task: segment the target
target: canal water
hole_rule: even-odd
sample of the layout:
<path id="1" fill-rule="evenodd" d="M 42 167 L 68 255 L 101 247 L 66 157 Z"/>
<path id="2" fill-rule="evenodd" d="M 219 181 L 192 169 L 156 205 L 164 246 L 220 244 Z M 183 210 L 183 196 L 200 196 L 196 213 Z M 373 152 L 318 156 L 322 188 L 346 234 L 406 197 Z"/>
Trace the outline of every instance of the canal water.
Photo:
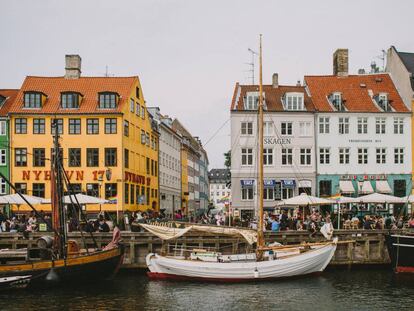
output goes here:
<path id="1" fill-rule="evenodd" d="M 24 290 L 11 293 L 0 293 L 0 310 L 130 310 L 195 310 L 200 311 L 209 310 L 233 310 L 237 311 L 252 310 L 310 310 L 314 311 L 327 310 L 339 311 L 344 310 L 414 310 L 414 276 L 396 276 L 388 270 L 377 269 L 373 270 L 335 270 L 331 269 L 318 276 L 290 280 L 272 281 L 261 283 L 223 284 L 188 282 L 156 281 L 149 281 L 144 273 L 123 271 L 113 280 L 92 284 L 80 284 L 75 288 L 64 287 L 51 289 L 46 291 L 36 290 Z"/>

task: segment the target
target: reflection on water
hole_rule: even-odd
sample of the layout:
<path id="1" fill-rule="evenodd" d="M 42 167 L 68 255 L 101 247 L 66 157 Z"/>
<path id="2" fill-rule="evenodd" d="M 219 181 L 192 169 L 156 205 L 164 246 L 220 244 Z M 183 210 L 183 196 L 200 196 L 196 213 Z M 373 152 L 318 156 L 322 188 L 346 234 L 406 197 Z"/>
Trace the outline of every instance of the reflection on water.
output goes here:
<path id="1" fill-rule="evenodd" d="M 227 284 L 218 284 L 186 282 L 149 281 L 144 273 L 135 273 L 128 271 L 123 271 L 115 280 L 86 285 L 81 283 L 77 288 L 57 288 L 46 291 L 36 290 L 24 290 L 11 293 L 0 293 L 0 310 L 187 310 L 234 310 L 238 311 L 251 310 L 342 310 L 413 310 L 414 294 L 414 276 L 395 276 L 387 270 L 330 270 L 317 277 L 309 277 L 291 280 L 277 281 L 270 281 L 262 283 Z"/>

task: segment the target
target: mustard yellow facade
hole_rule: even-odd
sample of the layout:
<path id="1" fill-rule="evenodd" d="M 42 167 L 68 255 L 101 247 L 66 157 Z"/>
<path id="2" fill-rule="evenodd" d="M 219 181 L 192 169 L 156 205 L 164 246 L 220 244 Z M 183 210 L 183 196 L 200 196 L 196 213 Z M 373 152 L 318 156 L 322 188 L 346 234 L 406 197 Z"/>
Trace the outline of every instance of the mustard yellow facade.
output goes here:
<path id="1" fill-rule="evenodd" d="M 114 212 L 158 210 L 158 131 L 152 126 L 138 77 L 129 78 L 127 85 L 122 85 L 123 80 L 101 77 L 102 87 L 92 78 L 79 78 L 78 81 L 56 80 L 57 86 L 48 89 L 39 81 L 39 91 L 45 94 L 46 101 L 42 101 L 42 106 L 38 111 L 24 110 L 18 97 L 15 104 L 16 108 L 10 112 L 11 148 L 11 180 L 21 191 L 31 195 L 36 195 L 50 198 L 50 162 L 53 144 L 51 120 L 58 119 L 63 130 L 60 136 L 60 142 L 63 154 L 63 164 L 74 190 L 110 200 L 111 204 L 93 205 L 86 206 L 86 212 L 108 211 Z M 56 109 L 53 114 L 43 107 L 51 106 L 58 95 L 47 94 L 54 92 L 71 92 L 71 83 L 82 96 L 79 97 L 79 113 L 74 109 Z M 113 92 L 117 94 L 117 104 L 124 103 L 115 111 L 95 108 L 100 95 L 95 89 L 104 92 Z M 37 91 L 35 86 L 28 77 L 23 85 L 21 99 L 24 95 L 24 86 L 30 83 L 30 92 Z M 72 134 L 69 131 L 75 124 L 80 133 Z M 94 88 L 83 92 L 82 87 L 88 88 L 89 79 Z M 89 109 L 81 106 L 87 102 L 93 107 Z M 50 211 L 50 205 L 46 205 L 40 209 Z M 106 79 L 113 79 L 106 86 Z M 39 123 L 43 130 L 39 134 Z M 22 124 L 27 127 L 22 132 Z M 28 210 L 21 206 L 19 210 Z"/>
<path id="2" fill-rule="evenodd" d="M 188 186 L 188 168 L 187 170 L 188 162 L 188 150 L 183 146 L 181 150 L 181 177 L 182 205 L 182 209 L 183 209 L 185 214 L 187 214 L 188 208 L 189 189 Z"/>

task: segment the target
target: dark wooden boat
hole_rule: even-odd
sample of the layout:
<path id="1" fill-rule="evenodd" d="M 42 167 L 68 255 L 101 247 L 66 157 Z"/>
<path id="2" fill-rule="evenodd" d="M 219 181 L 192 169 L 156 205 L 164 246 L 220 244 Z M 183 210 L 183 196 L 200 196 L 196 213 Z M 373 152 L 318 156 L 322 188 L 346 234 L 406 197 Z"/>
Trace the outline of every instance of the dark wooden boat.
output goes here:
<path id="1" fill-rule="evenodd" d="M 32 275 L 27 275 L 23 276 L 19 276 L 7 277 L 4 278 L 0 277 L 0 291 L 19 289 L 21 289 L 26 288 L 29 284 L 31 280 Z"/>
<path id="2" fill-rule="evenodd" d="M 391 262 L 392 267 L 396 273 L 414 273 L 414 234 L 390 234 L 386 236 L 386 240 L 388 251 L 390 256 Z"/>
<path id="3" fill-rule="evenodd" d="M 76 241 L 67 240 L 65 209 L 63 205 L 64 188 L 77 200 L 73 192 L 67 175 L 63 168 L 63 161 L 60 149 L 58 130 L 55 130 L 53 156 L 51 162 L 51 192 L 52 222 L 51 226 L 21 194 L 22 199 L 28 204 L 38 217 L 44 221 L 54 233 L 54 237 L 46 236 L 38 240 L 37 248 L 27 248 L 27 255 L 23 260 L 2 258 L 2 264 L 0 264 L 0 278 L 7 278 L 20 276 L 31 275 L 30 286 L 51 283 L 78 283 L 88 281 L 94 282 L 100 279 L 108 278 L 115 275 L 123 261 L 123 248 L 120 244 L 120 230 L 115 227 L 112 241 L 103 249 L 98 248 L 92 233 L 90 233 L 95 245 L 93 249 L 89 248 L 84 239 L 84 249 L 80 248 Z M 16 193 L 20 194 L 9 180 L 0 172 L 0 176 L 5 180 Z M 71 202 L 72 209 L 76 204 L 81 211 L 79 202 Z"/>

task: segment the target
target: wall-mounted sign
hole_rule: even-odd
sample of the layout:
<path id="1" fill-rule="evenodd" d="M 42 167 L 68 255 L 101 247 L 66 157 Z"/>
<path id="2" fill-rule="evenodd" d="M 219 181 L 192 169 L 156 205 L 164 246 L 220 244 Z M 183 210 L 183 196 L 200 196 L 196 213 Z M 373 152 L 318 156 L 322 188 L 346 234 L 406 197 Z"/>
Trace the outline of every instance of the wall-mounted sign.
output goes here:
<path id="1" fill-rule="evenodd" d="M 254 183 L 254 180 L 241 180 L 240 183 L 241 181 L 241 186 L 244 187 L 253 187 Z"/>
<path id="2" fill-rule="evenodd" d="M 349 175 L 341 175 L 340 179 L 343 180 L 386 180 L 388 175 L 384 174 L 364 175 L 353 175 L 347 174 Z"/>
<path id="3" fill-rule="evenodd" d="M 381 140 L 379 139 L 349 139 L 349 142 L 352 143 L 370 143 L 374 142 L 377 143 L 381 143 Z"/>
<path id="4" fill-rule="evenodd" d="M 276 184 L 276 180 L 264 180 L 263 182 L 265 187 L 274 187 Z"/>
<path id="5" fill-rule="evenodd" d="M 281 180 L 282 184 L 283 187 L 286 188 L 295 188 L 296 184 L 295 180 L 291 179 L 283 179 L 285 180 Z"/>
<path id="6" fill-rule="evenodd" d="M 264 144 L 267 145 L 279 145 L 277 144 L 284 145 L 290 145 L 291 143 L 291 138 L 281 138 L 269 137 L 265 137 L 264 140 Z"/>

